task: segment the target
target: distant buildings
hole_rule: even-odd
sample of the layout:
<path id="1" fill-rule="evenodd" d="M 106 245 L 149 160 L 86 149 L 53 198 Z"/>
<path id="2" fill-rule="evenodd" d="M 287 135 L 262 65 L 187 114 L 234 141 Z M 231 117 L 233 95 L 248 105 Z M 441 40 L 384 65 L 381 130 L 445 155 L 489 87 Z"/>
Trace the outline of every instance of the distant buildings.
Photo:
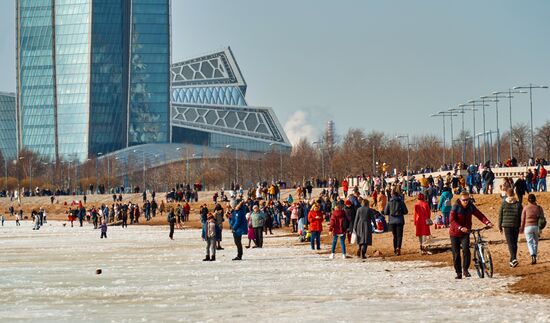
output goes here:
<path id="1" fill-rule="evenodd" d="M 59 158 L 84 160 L 99 153 L 103 154 L 126 147 L 146 143 L 167 143 L 170 139 L 169 115 L 170 63 L 170 0 L 83 0 L 61 1 L 48 0 L 32 1 L 18 0 L 17 6 L 17 115 L 19 148 L 26 148 L 53 159 Z"/>
<path id="2" fill-rule="evenodd" d="M 15 93 L 8 93 L 0 92 L 0 151 L 5 162 L 6 161 L 15 159 L 17 155 L 16 136 L 15 99 Z"/>
<path id="3" fill-rule="evenodd" d="M 144 160 L 148 151 L 171 150 L 171 145 L 194 145 L 218 151 L 229 148 L 253 152 L 263 152 L 271 150 L 289 151 L 291 146 L 272 108 L 248 106 L 245 97 L 247 86 L 230 48 L 207 55 L 170 65 L 170 0 L 18 0 L 16 9 L 17 49 L 17 92 L 12 123 L 2 121 L 1 129 L 6 129 L 5 138 L 18 138 L 4 148 L 12 157 L 17 149 L 27 149 L 53 160 L 70 160 L 83 162 L 88 159 L 113 153 L 135 152 L 133 147 L 140 145 Z"/>

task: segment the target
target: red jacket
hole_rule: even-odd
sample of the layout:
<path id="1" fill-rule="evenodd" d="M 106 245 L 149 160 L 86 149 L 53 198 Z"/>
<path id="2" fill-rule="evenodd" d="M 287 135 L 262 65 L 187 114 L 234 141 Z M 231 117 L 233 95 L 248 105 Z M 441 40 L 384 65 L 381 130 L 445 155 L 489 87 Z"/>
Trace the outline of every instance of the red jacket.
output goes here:
<path id="1" fill-rule="evenodd" d="M 339 235 L 344 234 L 344 230 L 343 225 L 345 213 L 343 210 L 334 210 L 332 213 L 329 226 L 331 230 L 333 235 Z"/>
<path id="2" fill-rule="evenodd" d="M 539 178 L 544 179 L 547 177 L 547 170 L 543 167 L 541 167 L 539 173 Z"/>
<path id="3" fill-rule="evenodd" d="M 308 222 L 310 223 L 309 230 L 315 232 L 321 232 L 322 230 L 323 216 L 322 212 L 313 210 L 309 212 L 308 217 Z"/>
<path id="4" fill-rule="evenodd" d="M 430 226 L 426 224 L 427 219 L 430 219 L 430 207 L 426 201 L 418 201 L 414 207 L 414 224 L 416 228 L 416 236 L 430 236 Z"/>
<path id="5" fill-rule="evenodd" d="M 451 210 L 450 217 L 450 225 L 449 232 L 450 236 L 455 237 L 463 237 L 469 233 L 463 233 L 460 228 L 464 227 L 471 231 L 472 225 L 472 215 L 473 215 L 486 225 L 490 223 L 490 222 L 477 208 L 471 201 L 468 204 L 465 209 L 458 200 L 453 206 Z"/>

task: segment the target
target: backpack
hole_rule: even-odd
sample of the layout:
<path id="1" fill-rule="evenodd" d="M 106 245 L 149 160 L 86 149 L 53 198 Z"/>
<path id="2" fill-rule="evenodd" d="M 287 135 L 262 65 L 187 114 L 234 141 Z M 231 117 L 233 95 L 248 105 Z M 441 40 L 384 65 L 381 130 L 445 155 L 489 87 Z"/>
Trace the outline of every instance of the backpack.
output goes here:
<path id="1" fill-rule="evenodd" d="M 546 219 L 542 212 L 542 207 L 539 206 L 539 211 L 538 224 L 539 230 L 541 230 L 542 231 L 545 227 L 547 223 Z"/>
<path id="2" fill-rule="evenodd" d="M 452 206 L 451 199 L 447 198 L 443 201 L 445 202 L 442 204 L 446 207 L 448 207 Z"/>

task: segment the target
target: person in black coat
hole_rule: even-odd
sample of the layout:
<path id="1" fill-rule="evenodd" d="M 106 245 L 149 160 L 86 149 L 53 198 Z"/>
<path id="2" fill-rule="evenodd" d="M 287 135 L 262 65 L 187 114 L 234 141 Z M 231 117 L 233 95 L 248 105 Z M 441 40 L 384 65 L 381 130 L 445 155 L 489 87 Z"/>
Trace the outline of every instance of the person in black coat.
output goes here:
<path id="1" fill-rule="evenodd" d="M 359 245 L 358 252 L 358 257 L 360 255 L 362 259 L 366 259 L 367 246 L 372 245 L 372 238 L 373 228 L 375 225 L 375 211 L 369 207 L 369 202 L 366 198 L 361 201 L 361 207 L 357 209 L 357 212 L 354 220 L 353 227 L 353 231 L 357 237 L 357 244 Z"/>
<path id="2" fill-rule="evenodd" d="M 523 197 L 528 190 L 527 183 L 526 179 L 525 181 L 525 176 L 522 174 L 518 180 L 514 183 L 514 188 L 519 201 L 520 205 L 523 205 Z"/>

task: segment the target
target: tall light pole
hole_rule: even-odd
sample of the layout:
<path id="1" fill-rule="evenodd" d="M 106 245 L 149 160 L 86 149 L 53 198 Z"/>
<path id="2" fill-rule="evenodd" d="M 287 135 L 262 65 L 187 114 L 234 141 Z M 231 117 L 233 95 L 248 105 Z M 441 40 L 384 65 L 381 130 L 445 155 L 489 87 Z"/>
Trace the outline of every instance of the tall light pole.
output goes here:
<path id="1" fill-rule="evenodd" d="M 96 183 L 95 192 L 98 192 L 99 184 L 99 179 L 98 164 L 98 160 L 99 156 L 103 155 L 103 153 L 102 152 L 98 152 L 96 155 L 95 159 L 96 175 Z M 91 193 L 94 194 L 94 192 Z"/>
<path id="2" fill-rule="evenodd" d="M 142 180 L 143 188 L 143 192 L 146 192 L 146 175 L 145 158 L 145 152 L 142 148 L 141 153 L 142 151 L 142 164 L 143 168 L 142 172 L 143 182 Z M 133 152 L 135 153 L 141 150 L 134 149 Z"/>
<path id="3" fill-rule="evenodd" d="M 408 182 L 408 180 L 410 169 L 410 146 L 409 135 L 407 134 L 405 135 L 400 135 L 396 136 L 397 139 L 406 138 L 407 140 L 407 163 L 406 178 Z"/>
<path id="4" fill-rule="evenodd" d="M 484 140 L 483 143 L 484 147 L 483 148 L 483 162 L 485 163 L 487 160 L 487 143 L 486 128 L 485 107 L 490 105 L 486 104 L 486 102 L 492 102 L 496 101 L 493 99 L 488 99 L 482 96 L 480 100 L 472 100 L 468 102 L 471 103 L 480 103 L 481 107 L 482 107 L 483 127 Z"/>
<path id="5" fill-rule="evenodd" d="M 321 155 L 321 164 L 323 180 L 325 180 L 325 172 L 324 159 L 324 155 L 323 151 L 324 147 L 321 146 L 325 143 L 321 137 L 321 140 L 312 142 L 312 144 L 317 145 L 317 147 Z"/>
<path id="6" fill-rule="evenodd" d="M 185 181 L 187 185 L 189 182 L 189 153 L 187 145 L 185 148 L 185 154 L 186 152 L 185 159 Z M 176 149 L 177 151 L 181 151 L 182 149 L 182 147 L 177 147 Z M 183 156 L 182 154 L 182 158 L 183 160 Z"/>
<path id="7" fill-rule="evenodd" d="M 530 138 L 531 136 L 530 148 L 531 158 L 535 158 L 534 155 L 534 141 L 533 120 L 533 113 L 532 94 L 532 90 L 535 89 L 548 89 L 548 86 L 537 85 L 529 84 L 529 86 L 517 86 L 513 88 L 514 90 L 529 89 L 530 101 Z"/>
<path id="8" fill-rule="evenodd" d="M 461 115 L 461 128 L 462 136 L 466 136 L 465 135 L 464 117 L 465 111 L 464 107 L 459 108 L 461 109 L 452 108 L 448 110 L 449 112 L 454 113 L 460 113 Z M 452 137 L 453 144 L 452 142 L 453 146 L 455 141 L 462 141 L 463 145 L 462 150 L 462 162 L 465 163 L 466 153 L 466 146 L 465 139 L 463 140 L 456 140 Z"/>
<path id="9" fill-rule="evenodd" d="M 453 131 L 452 117 L 457 115 L 451 112 L 441 111 L 439 111 L 439 112 L 435 114 L 431 114 L 430 117 L 441 117 L 443 121 L 443 164 L 446 165 L 446 128 L 445 117 L 448 116 L 451 118 L 451 138 L 454 136 Z M 452 157 L 451 164 L 453 163 L 454 155 L 454 149 L 452 149 Z"/>
<path id="10" fill-rule="evenodd" d="M 513 158 L 513 138 L 512 133 L 513 129 L 512 120 L 512 101 L 513 95 L 511 94 L 523 94 L 528 93 L 527 91 L 515 90 L 513 92 L 511 88 L 507 91 L 495 92 L 491 93 L 495 96 L 496 99 L 501 98 L 508 98 L 509 100 L 509 142 L 510 160 L 514 159 Z M 500 157 L 500 152 L 499 154 L 499 159 Z M 505 96 L 500 96 L 500 95 L 504 95 Z"/>
<path id="11" fill-rule="evenodd" d="M 477 157 L 475 138 L 476 127 L 475 116 L 475 112 L 479 110 L 475 107 L 480 107 L 481 105 L 474 102 L 473 103 L 463 104 L 459 105 L 459 107 L 470 107 L 465 110 L 467 110 L 472 111 L 473 121 L 472 139 L 473 153 L 473 160 L 474 164 L 477 164 Z M 478 147 L 479 145 L 479 140 L 478 142 Z"/>
<path id="12" fill-rule="evenodd" d="M 282 181 L 283 175 L 283 163 L 282 150 L 282 146 L 279 144 L 275 143 L 271 143 L 268 145 L 272 146 L 277 145 L 278 147 L 279 154 L 280 160 L 280 177 L 279 175 L 280 179 L 278 180 Z"/>
<path id="13" fill-rule="evenodd" d="M 238 148 L 235 144 L 235 165 L 236 163 L 235 172 L 235 187 L 238 183 Z M 226 148 L 230 149 L 233 146 L 229 145 L 226 145 Z"/>

